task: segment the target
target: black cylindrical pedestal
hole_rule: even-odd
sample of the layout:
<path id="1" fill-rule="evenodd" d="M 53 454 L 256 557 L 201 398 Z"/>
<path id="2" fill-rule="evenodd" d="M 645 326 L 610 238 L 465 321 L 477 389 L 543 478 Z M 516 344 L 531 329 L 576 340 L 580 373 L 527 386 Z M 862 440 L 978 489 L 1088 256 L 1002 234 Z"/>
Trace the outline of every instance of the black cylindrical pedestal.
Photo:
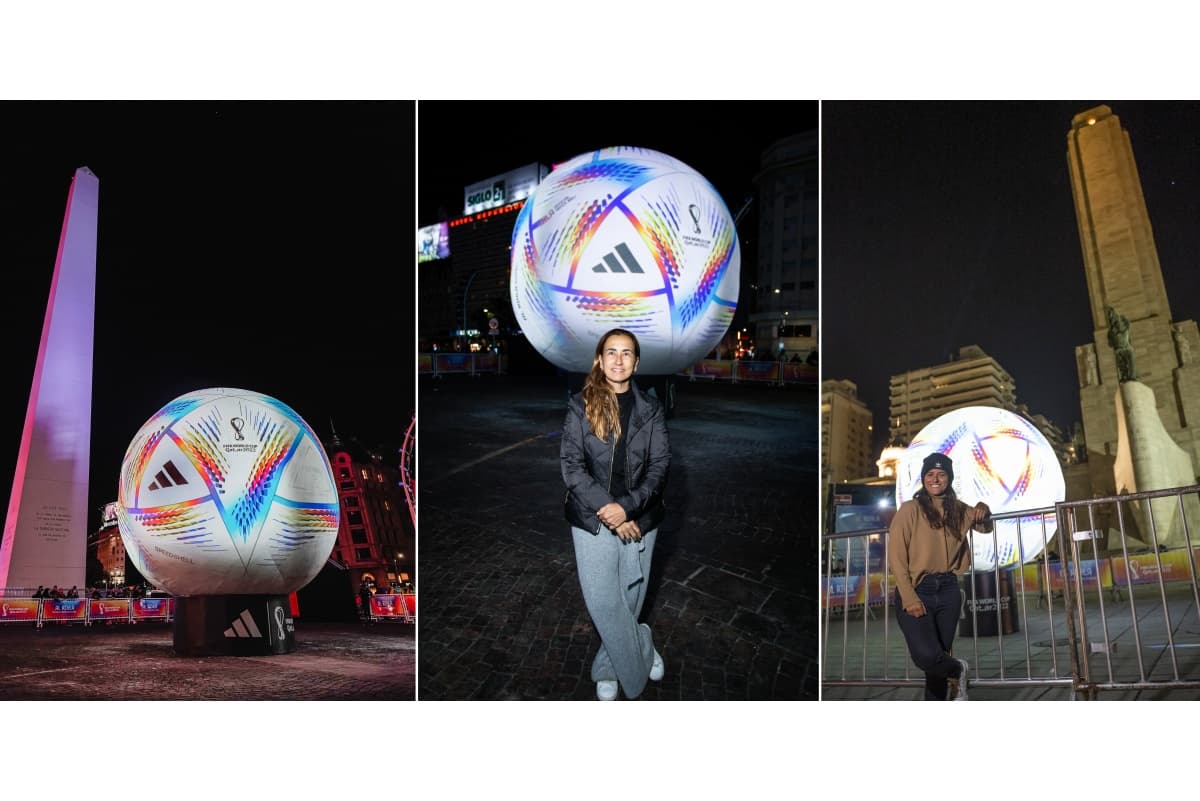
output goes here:
<path id="1" fill-rule="evenodd" d="M 294 623 L 286 595 L 214 595 L 206 596 L 176 597 L 173 637 L 175 652 L 181 656 L 264 655 L 289 653 L 295 648 Z"/>
<path id="2" fill-rule="evenodd" d="M 1013 588 L 1013 568 L 1003 568 L 996 572 L 990 571 L 977 572 L 964 577 L 962 587 L 965 594 L 964 617 L 960 622 L 959 631 L 961 635 L 969 636 L 975 633 L 976 620 L 978 625 L 977 636 L 996 636 L 1000 633 L 1011 634 L 1019 631 L 1019 624 Z M 997 607 L 1000 611 L 998 627 Z M 975 590 L 972 594 L 972 576 Z"/>

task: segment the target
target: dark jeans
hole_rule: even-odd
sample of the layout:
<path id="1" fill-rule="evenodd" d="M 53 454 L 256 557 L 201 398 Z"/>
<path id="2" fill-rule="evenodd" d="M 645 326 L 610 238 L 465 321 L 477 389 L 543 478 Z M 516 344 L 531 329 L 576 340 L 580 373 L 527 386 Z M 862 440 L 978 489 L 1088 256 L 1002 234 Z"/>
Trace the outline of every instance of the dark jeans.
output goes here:
<path id="1" fill-rule="evenodd" d="M 946 700 L 948 687 L 947 679 L 960 677 L 961 666 L 950 654 L 960 615 L 962 599 L 957 578 L 953 573 L 927 574 L 915 588 L 918 596 L 925 606 L 927 614 L 918 618 L 904 611 L 898 591 L 896 595 L 897 621 L 905 638 L 913 662 L 925 673 L 925 700 Z"/>

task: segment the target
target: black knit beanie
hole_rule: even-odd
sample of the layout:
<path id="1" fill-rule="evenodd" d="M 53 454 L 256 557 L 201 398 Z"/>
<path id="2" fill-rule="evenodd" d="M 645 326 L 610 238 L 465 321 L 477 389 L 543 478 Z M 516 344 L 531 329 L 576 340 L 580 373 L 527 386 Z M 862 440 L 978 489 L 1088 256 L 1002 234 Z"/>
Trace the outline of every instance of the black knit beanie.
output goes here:
<path id="1" fill-rule="evenodd" d="M 924 458 L 921 471 L 922 484 L 925 475 L 932 469 L 940 469 L 947 473 L 948 483 L 952 485 L 954 475 L 952 461 L 949 457 L 941 453 L 933 453 Z"/>

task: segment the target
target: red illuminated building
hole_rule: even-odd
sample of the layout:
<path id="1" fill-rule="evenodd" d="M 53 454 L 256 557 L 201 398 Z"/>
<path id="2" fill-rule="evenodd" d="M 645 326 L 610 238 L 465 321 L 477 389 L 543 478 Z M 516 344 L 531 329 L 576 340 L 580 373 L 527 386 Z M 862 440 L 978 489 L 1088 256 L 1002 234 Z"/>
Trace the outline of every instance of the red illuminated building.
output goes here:
<path id="1" fill-rule="evenodd" d="M 348 569 L 352 586 L 356 588 L 364 578 L 374 583 L 380 592 L 387 592 L 392 582 L 405 583 L 414 581 L 415 536 L 402 486 L 398 454 L 393 464 L 353 440 L 347 442 L 335 433 L 325 445 L 337 484 L 341 513 L 338 536 L 330 557 Z"/>

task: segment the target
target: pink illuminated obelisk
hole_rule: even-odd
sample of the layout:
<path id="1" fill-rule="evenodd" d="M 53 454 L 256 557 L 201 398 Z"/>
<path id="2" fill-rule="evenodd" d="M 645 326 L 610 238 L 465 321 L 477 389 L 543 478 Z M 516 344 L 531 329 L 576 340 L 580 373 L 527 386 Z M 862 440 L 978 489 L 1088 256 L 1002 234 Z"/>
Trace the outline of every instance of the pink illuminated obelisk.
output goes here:
<path id="1" fill-rule="evenodd" d="M 0 549 L 0 588 L 35 588 L 39 585 L 84 588 L 85 578 L 97 239 L 98 179 L 86 166 L 76 170 L 69 193 L 9 504 Z"/>

